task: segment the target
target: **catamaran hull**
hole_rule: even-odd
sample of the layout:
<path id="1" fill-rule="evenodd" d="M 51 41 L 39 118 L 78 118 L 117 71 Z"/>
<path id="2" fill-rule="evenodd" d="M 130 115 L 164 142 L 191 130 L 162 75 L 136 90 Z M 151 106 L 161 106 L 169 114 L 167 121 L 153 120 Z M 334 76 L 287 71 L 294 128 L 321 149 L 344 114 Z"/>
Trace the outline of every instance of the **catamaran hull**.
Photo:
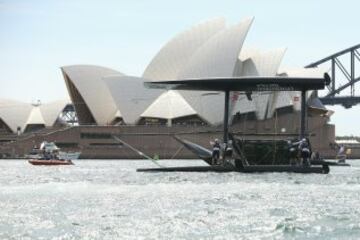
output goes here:
<path id="1" fill-rule="evenodd" d="M 320 167 L 319 166 L 315 167 L 314 166 L 308 167 L 295 166 L 283 165 L 255 165 L 253 166 L 244 166 L 243 168 L 239 168 L 223 166 L 210 166 L 176 167 L 152 168 L 145 168 L 137 169 L 138 172 L 232 172 L 253 173 L 276 172 L 302 173 L 310 173 L 325 174 L 329 173 L 330 170 L 327 164 Z"/>

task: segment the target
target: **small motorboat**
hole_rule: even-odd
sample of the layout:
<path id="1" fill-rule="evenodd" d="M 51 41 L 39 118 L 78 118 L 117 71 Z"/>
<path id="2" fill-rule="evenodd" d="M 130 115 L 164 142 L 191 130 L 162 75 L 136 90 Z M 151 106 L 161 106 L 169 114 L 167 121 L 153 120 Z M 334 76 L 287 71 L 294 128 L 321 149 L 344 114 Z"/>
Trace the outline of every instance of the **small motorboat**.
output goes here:
<path id="1" fill-rule="evenodd" d="M 53 159 L 45 160 L 47 159 L 32 159 L 28 160 L 28 162 L 33 165 L 73 165 L 73 162 L 71 160 Z"/>
<path id="2" fill-rule="evenodd" d="M 40 148 L 34 148 L 30 154 L 26 156 L 29 159 L 28 162 L 33 165 L 73 165 L 72 159 L 74 158 L 78 158 L 80 154 L 79 152 L 75 152 L 74 154 L 70 154 L 65 152 L 60 152 L 58 147 L 52 142 L 48 142 L 44 141 L 43 143 L 42 141 Z"/>

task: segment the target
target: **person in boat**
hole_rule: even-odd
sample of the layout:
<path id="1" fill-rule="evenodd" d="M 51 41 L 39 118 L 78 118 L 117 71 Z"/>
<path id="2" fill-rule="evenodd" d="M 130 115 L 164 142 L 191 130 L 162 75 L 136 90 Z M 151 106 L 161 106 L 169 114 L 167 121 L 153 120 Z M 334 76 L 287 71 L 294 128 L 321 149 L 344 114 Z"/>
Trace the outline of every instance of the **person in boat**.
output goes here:
<path id="1" fill-rule="evenodd" d="M 45 160 L 50 160 L 51 159 L 51 155 L 50 152 L 49 152 L 45 150 L 44 149 L 43 154 Z"/>
<path id="2" fill-rule="evenodd" d="M 345 163 L 346 155 L 345 149 L 346 150 L 344 145 L 340 145 L 340 147 L 337 154 L 337 158 L 339 158 L 338 162 L 341 163 Z"/>
<path id="3" fill-rule="evenodd" d="M 302 165 L 305 166 L 310 166 L 310 161 L 309 159 L 311 155 L 311 152 L 309 143 L 308 139 L 304 138 L 300 141 L 299 146 L 299 150 L 301 155 L 302 161 Z"/>
<path id="4" fill-rule="evenodd" d="M 218 162 L 220 158 L 220 153 L 221 147 L 220 143 L 218 139 L 215 139 L 212 145 L 213 145 L 212 158 L 212 165 L 218 164 Z"/>

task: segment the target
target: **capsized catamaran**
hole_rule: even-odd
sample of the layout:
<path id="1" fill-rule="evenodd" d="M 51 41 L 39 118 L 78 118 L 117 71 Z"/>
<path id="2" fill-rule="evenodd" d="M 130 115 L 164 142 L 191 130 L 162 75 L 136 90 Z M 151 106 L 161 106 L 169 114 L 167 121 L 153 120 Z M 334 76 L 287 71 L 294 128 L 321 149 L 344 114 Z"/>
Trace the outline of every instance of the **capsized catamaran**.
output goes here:
<path id="1" fill-rule="evenodd" d="M 172 90 L 224 91 L 225 95 L 225 104 L 223 126 L 223 143 L 226 145 L 231 134 L 229 134 L 229 99 L 230 91 L 240 91 L 245 93 L 247 97 L 251 100 L 251 94 L 255 91 L 301 91 L 301 116 L 300 139 L 305 138 L 305 121 L 306 91 L 322 89 L 331 82 L 329 75 L 325 73 L 322 78 L 315 78 L 303 77 L 305 78 L 280 76 L 272 77 L 253 77 L 221 78 L 191 79 L 182 80 L 153 82 L 146 82 L 145 85 L 149 88 L 154 88 Z M 136 171 L 143 172 L 175 171 L 198 172 L 208 171 L 223 172 L 279 172 L 310 173 L 329 173 L 329 165 L 325 163 L 320 166 L 275 165 L 251 165 L 246 161 L 246 157 L 236 143 L 234 146 L 235 154 L 229 162 L 234 164 L 225 164 L 221 166 L 212 164 L 209 159 L 211 151 L 203 147 L 189 141 L 176 138 L 179 141 L 188 149 L 195 153 L 210 166 L 182 167 L 169 167 L 138 169 Z"/>

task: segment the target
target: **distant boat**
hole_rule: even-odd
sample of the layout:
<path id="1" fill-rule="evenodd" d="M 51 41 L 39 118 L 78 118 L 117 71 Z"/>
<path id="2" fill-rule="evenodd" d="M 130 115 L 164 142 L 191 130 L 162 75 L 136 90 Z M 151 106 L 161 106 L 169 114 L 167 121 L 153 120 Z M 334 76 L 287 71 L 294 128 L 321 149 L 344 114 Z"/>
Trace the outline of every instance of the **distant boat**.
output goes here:
<path id="1" fill-rule="evenodd" d="M 344 145 L 340 145 L 339 151 L 338 152 L 335 158 L 335 159 L 339 159 L 338 160 L 337 162 L 339 166 L 343 166 L 342 165 L 346 166 L 347 164 L 346 165 L 346 160 L 349 155 L 351 155 L 351 148 L 346 148 Z"/>
<path id="2" fill-rule="evenodd" d="M 68 152 L 60 151 L 59 154 L 59 158 L 65 160 L 74 160 L 78 159 L 81 153 L 82 152 Z"/>
<path id="3" fill-rule="evenodd" d="M 60 151 L 60 148 L 57 147 L 55 143 L 51 142 L 47 142 L 45 141 L 41 143 L 40 148 L 38 148 L 34 147 L 30 153 L 26 155 L 26 158 L 31 159 L 27 161 L 33 165 L 73 165 L 72 159 L 78 159 L 78 158 L 81 153 L 79 152 L 68 152 Z"/>

